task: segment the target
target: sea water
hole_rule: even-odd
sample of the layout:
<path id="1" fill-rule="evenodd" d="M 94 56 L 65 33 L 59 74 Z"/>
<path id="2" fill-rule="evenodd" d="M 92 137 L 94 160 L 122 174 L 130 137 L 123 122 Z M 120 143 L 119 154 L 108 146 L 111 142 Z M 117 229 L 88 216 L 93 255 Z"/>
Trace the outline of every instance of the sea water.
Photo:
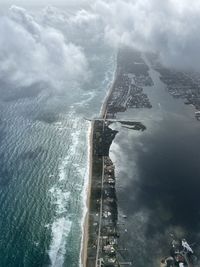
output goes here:
<path id="1" fill-rule="evenodd" d="M 45 89 L 37 93 L 27 94 L 23 89 L 11 95 L 1 85 L 0 112 L 0 267 L 38 267 L 42 266 L 67 267 L 76 267 L 80 265 L 80 254 L 83 230 L 83 221 L 85 213 L 86 189 L 88 181 L 88 138 L 90 131 L 90 123 L 84 119 L 98 116 L 107 90 L 112 80 L 115 66 L 115 56 L 112 51 L 108 49 L 101 58 L 96 51 L 96 59 L 91 66 L 91 80 L 86 84 L 72 89 L 66 88 L 66 92 L 61 94 L 52 93 Z"/>

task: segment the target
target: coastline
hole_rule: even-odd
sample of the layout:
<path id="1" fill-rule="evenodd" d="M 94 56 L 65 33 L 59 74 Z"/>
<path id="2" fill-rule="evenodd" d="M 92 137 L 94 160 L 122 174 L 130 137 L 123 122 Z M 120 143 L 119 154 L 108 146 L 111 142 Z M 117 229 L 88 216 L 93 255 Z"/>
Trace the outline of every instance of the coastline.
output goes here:
<path id="1" fill-rule="evenodd" d="M 100 111 L 100 119 L 97 118 L 93 124 L 93 129 L 90 134 L 90 158 L 88 158 L 88 170 L 90 169 L 89 179 L 87 179 L 87 193 L 86 197 L 88 210 L 85 218 L 83 227 L 84 231 L 82 253 L 82 267 L 91 267 L 103 265 L 117 267 L 121 262 L 125 262 L 131 266 L 133 261 L 142 266 L 144 262 L 149 260 L 146 256 L 148 252 L 148 245 L 153 245 L 147 242 L 147 248 L 144 249 L 143 243 L 146 237 L 138 240 L 137 236 L 140 230 L 142 234 L 145 229 L 137 228 L 138 222 L 146 224 L 146 220 L 141 216 L 133 220 L 132 215 L 132 205 L 134 202 L 130 205 L 123 206 L 120 202 L 118 207 L 115 186 L 116 171 L 115 164 L 112 160 L 113 155 L 109 153 L 110 149 L 109 145 L 114 139 L 114 127 L 113 132 L 109 132 L 109 127 L 113 122 L 118 121 L 124 127 L 131 130 L 143 131 L 147 128 L 140 121 L 140 116 L 137 122 L 134 117 L 130 121 L 126 119 L 123 120 L 114 115 L 118 112 L 123 112 L 130 108 L 146 108 L 146 112 L 141 111 L 141 116 L 147 113 L 147 122 L 151 113 L 147 108 L 152 108 L 151 99 L 146 92 L 145 86 L 153 86 L 149 84 L 155 84 L 155 87 L 159 88 L 147 69 L 146 64 L 142 70 L 138 69 L 140 66 L 135 59 L 131 70 L 135 75 L 133 79 L 129 74 L 125 65 L 121 72 L 115 71 L 112 80 L 107 89 Z M 125 220 L 126 224 L 125 232 L 131 233 L 122 236 L 118 242 L 122 230 L 118 228 L 118 224 L 125 224 Z M 124 256 L 117 254 L 118 248 L 125 248 Z M 127 152 L 129 148 L 135 148 L 129 145 L 132 144 L 132 138 L 127 144 Z M 126 197 L 126 192 L 118 195 L 123 199 Z M 122 143 L 128 134 L 127 132 L 122 135 Z M 141 261 L 137 258 L 138 252 L 143 256 Z M 164 248 L 164 243 L 163 239 L 159 237 L 161 242 Z M 129 180 L 129 171 L 126 172 L 127 178 Z M 136 227 L 136 231 L 132 231 L 132 226 Z M 145 73 L 141 80 L 140 73 Z M 108 213 L 113 217 L 107 219 Z M 157 257 L 151 259 L 153 264 Z M 124 103 L 124 110 L 120 107 Z M 138 127 L 139 122 L 143 127 Z M 116 119 L 112 121 L 112 115 Z M 117 80 L 117 75 L 119 75 L 119 80 Z M 136 243 L 137 248 L 133 247 Z M 157 243 L 154 244 L 156 249 Z M 123 179 L 123 176 L 118 178 Z M 111 181 L 114 184 L 110 185 Z M 116 222 L 119 218 L 119 223 Z M 152 113 L 154 116 L 154 109 Z M 158 79 L 158 85 L 160 80 Z M 135 239 L 135 242 L 131 241 Z"/>
<path id="2" fill-rule="evenodd" d="M 108 101 L 108 100 L 110 97 L 113 90 L 114 85 L 117 77 L 117 72 L 118 70 L 116 66 L 115 69 L 113 77 L 111 83 L 109 87 L 109 89 L 103 101 L 100 111 L 100 118 L 104 118 L 105 114 Z M 117 65 L 116 62 L 115 60 L 115 65 Z"/>
<path id="3" fill-rule="evenodd" d="M 86 183 L 85 187 L 84 192 L 86 195 L 85 203 L 86 205 L 86 211 L 84 215 L 83 215 L 82 236 L 81 246 L 80 257 L 80 266 L 82 267 L 86 267 L 87 259 L 88 236 L 89 224 L 89 210 L 91 191 L 92 177 L 92 173 L 93 153 L 93 140 L 94 122 L 91 122 L 89 133 L 88 143 L 89 147 L 88 151 L 89 157 L 88 155 L 89 163 L 89 171 L 88 180 Z M 108 91 L 103 101 L 100 111 L 100 118 L 104 118 L 106 110 L 108 100 L 113 90 L 113 86 L 114 86 L 117 75 L 117 70 L 116 68 Z"/>
<path id="4" fill-rule="evenodd" d="M 85 213 L 83 216 L 82 235 L 81 247 L 80 256 L 80 266 L 82 267 L 86 267 L 87 255 L 88 237 L 89 217 L 89 207 L 91 191 L 92 173 L 92 163 L 93 139 L 93 128 L 94 124 L 95 123 L 91 122 L 89 130 L 88 143 L 89 146 L 88 151 L 88 158 L 89 160 L 88 165 L 89 170 L 88 175 L 88 181 L 85 182 L 85 187 L 84 192 L 86 195 L 85 201 L 86 209 Z"/>
<path id="5" fill-rule="evenodd" d="M 86 201 L 85 199 L 86 207 L 86 211 L 83 217 L 84 218 L 83 223 L 82 234 L 83 234 L 82 238 L 81 247 L 80 266 L 82 267 L 86 267 L 87 259 L 88 236 L 89 224 L 89 210 L 91 191 L 92 177 L 92 173 L 93 153 L 93 140 L 94 122 L 91 122 L 90 128 L 89 131 L 89 143 L 88 141 L 89 149 L 88 148 L 89 157 L 88 155 L 89 161 L 89 169 L 88 182 L 86 182 L 86 186 L 84 191 L 86 195 Z M 113 87 L 115 83 L 116 77 L 116 70 L 110 87 L 103 102 L 100 112 L 100 117 L 104 118 L 106 110 L 108 100 L 113 90 Z"/>
<path id="6" fill-rule="evenodd" d="M 113 245 L 118 243 L 117 239 L 119 235 L 117 228 L 118 213 L 116 192 L 115 185 L 115 167 L 109 155 L 110 146 L 116 135 L 117 131 L 110 129 L 106 122 L 109 116 L 115 117 L 116 112 L 124 112 L 129 107 L 135 106 L 140 107 L 147 107 L 151 106 L 140 89 L 139 92 L 139 99 L 133 97 L 130 93 L 130 88 L 132 89 L 133 94 L 136 90 L 134 86 L 130 87 L 131 83 L 131 79 L 127 76 L 123 77 L 121 84 L 118 89 L 118 81 L 123 73 L 119 67 L 118 57 L 117 62 L 113 76 L 112 82 L 108 88 L 100 110 L 99 119 L 94 119 L 90 135 L 89 179 L 86 193 L 87 212 L 84 220 L 81 259 L 81 267 L 89 267 L 97 266 L 99 260 L 102 261 L 107 262 L 109 266 L 118 266 L 117 254 Z M 109 226 L 108 228 L 102 228 L 102 216 Z M 104 229 L 104 234 L 105 240 L 100 243 L 101 235 L 101 229 Z M 122 68 L 125 73 L 126 68 L 122 63 Z M 115 89 L 117 92 L 117 96 L 112 94 Z M 109 251 L 103 252 L 103 248 L 108 248 Z M 104 214 L 102 213 L 103 209 L 103 205 L 106 210 Z M 114 250 L 114 254 L 110 253 L 110 249 Z M 128 96 L 130 102 L 128 106 L 127 104 Z M 104 186 L 107 193 L 103 193 Z M 100 248 L 102 252 L 100 257 L 99 253 Z M 99 187 L 99 181 L 101 181 L 101 187 Z M 140 130 L 140 128 L 138 129 L 133 127 L 134 130 Z M 108 201 L 105 205 L 103 200 Z M 124 102 L 121 104 L 121 97 Z M 121 90 L 124 86 L 125 90 Z M 138 105 L 138 101 L 142 102 Z M 123 103 L 127 107 L 123 107 Z M 110 114 L 106 114 L 108 110 Z M 103 169 L 105 165 L 106 171 Z M 98 225 L 98 235 L 97 232 L 97 227 Z M 111 218 L 107 219 L 109 215 Z"/>

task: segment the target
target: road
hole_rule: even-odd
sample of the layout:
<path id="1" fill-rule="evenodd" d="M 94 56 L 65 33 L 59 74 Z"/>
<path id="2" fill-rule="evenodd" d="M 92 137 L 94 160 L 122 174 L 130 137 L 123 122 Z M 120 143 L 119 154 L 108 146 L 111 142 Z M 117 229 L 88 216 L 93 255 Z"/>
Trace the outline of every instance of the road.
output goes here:
<path id="1" fill-rule="evenodd" d="M 104 157 L 102 157 L 103 164 L 102 171 L 101 188 L 101 198 L 100 203 L 99 220 L 99 226 L 98 230 L 97 243 L 97 250 L 96 259 L 96 263 L 95 267 L 99 267 L 98 263 L 99 261 L 99 251 L 100 247 L 101 233 L 102 222 L 103 204 L 103 190 L 104 174 Z"/>

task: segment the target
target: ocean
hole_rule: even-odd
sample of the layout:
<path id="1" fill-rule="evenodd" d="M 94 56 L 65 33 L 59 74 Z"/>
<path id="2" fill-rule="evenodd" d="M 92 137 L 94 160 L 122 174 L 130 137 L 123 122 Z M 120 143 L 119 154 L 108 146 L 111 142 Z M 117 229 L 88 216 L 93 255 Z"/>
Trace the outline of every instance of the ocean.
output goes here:
<path id="1" fill-rule="evenodd" d="M 0 89 L 0 201 L 0 267 L 41 267 L 45 266 L 62 267 L 76 267 L 80 265 L 80 255 L 82 236 L 83 221 L 86 210 L 86 191 L 88 179 L 88 143 L 90 124 L 85 118 L 98 117 L 107 89 L 112 81 L 115 67 L 115 56 L 112 50 L 108 48 L 103 47 L 93 52 L 95 56 L 89 64 L 92 71 L 90 81 L 73 88 L 66 88 L 66 92 L 52 92 L 37 84 L 29 88 L 19 88 L 15 91 L 8 90 L 2 83 Z"/>

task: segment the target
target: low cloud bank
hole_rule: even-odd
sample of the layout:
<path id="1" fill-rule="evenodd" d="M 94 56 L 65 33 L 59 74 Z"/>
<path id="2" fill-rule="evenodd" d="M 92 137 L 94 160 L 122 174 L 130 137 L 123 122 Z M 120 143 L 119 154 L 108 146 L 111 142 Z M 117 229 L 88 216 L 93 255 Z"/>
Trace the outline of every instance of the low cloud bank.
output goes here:
<path id="1" fill-rule="evenodd" d="M 37 82 L 44 82 L 49 86 L 58 90 L 62 90 L 67 86 L 71 86 L 85 79 L 87 76 L 88 69 L 87 60 L 81 48 L 68 41 L 61 31 L 55 28 L 42 25 L 31 15 L 24 9 L 14 6 L 12 6 L 9 11 L 8 15 L 0 18 L 0 63 L 0 79 L 2 82 L 10 84 L 14 86 L 29 86 Z"/>
<path id="2" fill-rule="evenodd" d="M 160 58 L 164 64 L 179 68 L 200 69 L 200 3 L 196 1 L 182 0 L 168 0 L 164 1 L 152 0 L 146 0 L 142 1 L 138 0 L 133 1 L 117 0 L 112 0 L 108 1 L 102 0 L 98 0 L 93 6 L 93 8 L 98 15 L 104 20 L 105 26 L 104 30 L 105 40 L 115 47 L 122 44 L 129 45 L 141 50 L 146 51 L 155 52 L 159 54 Z"/>
<path id="3" fill-rule="evenodd" d="M 20 7 L 12 6 L 7 14 L 0 17 L 0 80 L 4 83 L 8 83 L 16 86 L 29 86 L 37 82 L 46 82 L 50 87 L 62 90 L 87 79 L 89 71 L 88 72 L 89 50 L 95 55 L 95 46 L 101 44 L 110 46 L 116 49 L 122 45 L 127 45 L 143 51 L 155 52 L 159 55 L 161 62 L 167 66 L 183 69 L 187 69 L 200 70 L 200 5 L 197 1 L 181 0 L 168 0 L 164 1 L 152 0 L 146 0 L 142 1 L 138 0 L 107 0 L 85 1 L 77 0 L 72 10 L 69 8 L 72 1 L 68 1 L 67 7 L 62 9 L 51 7 L 46 8 L 37 16 Z M 56 2 L 52 2 L 56 7 Z"/>

